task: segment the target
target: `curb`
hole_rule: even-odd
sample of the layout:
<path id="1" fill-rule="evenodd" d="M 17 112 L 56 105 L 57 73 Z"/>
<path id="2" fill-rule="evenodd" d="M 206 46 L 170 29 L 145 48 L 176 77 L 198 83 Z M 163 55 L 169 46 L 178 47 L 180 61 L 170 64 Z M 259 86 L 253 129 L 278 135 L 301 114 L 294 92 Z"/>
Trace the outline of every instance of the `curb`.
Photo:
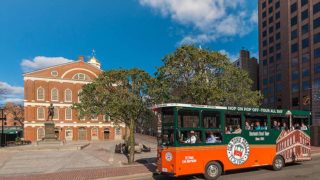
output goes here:
<path id="1" fill-rule="evenodd" d="M 100 178 L 96 180 L 125 180 L 134 178 L 149 177 L 151 178 L 153 174 L 154 173 L 150 172 L 148 173 L 141 173 L 129 175 L 123 176 L 116 176 L 112 177 Z"/>

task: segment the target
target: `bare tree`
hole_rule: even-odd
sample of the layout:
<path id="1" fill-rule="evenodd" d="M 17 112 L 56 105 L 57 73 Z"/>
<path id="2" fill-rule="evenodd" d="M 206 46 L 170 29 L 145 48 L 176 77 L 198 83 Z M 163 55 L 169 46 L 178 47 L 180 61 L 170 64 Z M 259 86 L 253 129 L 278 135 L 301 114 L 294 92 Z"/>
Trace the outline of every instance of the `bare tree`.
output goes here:
<path id="1" fill-rule="evenodd" d="M 6 112 L 12 114 L 14 120 L 18 122 L 22 126 L 24 126 L 24 107 L 22 105 L 16 104 L 9 102 L 5 104 L 5 108 Z"/>

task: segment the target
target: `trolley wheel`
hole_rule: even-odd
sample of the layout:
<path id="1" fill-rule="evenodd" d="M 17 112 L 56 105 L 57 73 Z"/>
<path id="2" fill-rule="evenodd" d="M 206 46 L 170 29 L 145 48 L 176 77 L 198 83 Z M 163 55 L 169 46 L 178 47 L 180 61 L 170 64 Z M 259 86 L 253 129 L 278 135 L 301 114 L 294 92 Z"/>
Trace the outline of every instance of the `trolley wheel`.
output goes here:
<path id="1" fill-rule="evenodd" d="M 212 161 L 206 164 L 208 165 L 205 166 L 205 170 L 204 177 L 209 180 L 214 180 L 218 178 L 221 174 L 222 173 L 222 169 L 221 165 L 217 162 L 216 161 Z"/>
<path id="2" fill-rule="evenodd" d="M 280 156 L 278 155 L 274 158 L 272 166 L 273 168 L 273 170 L 277 171 L 281 170 L 284 166 L 285 164 L 284 159 Z"/>

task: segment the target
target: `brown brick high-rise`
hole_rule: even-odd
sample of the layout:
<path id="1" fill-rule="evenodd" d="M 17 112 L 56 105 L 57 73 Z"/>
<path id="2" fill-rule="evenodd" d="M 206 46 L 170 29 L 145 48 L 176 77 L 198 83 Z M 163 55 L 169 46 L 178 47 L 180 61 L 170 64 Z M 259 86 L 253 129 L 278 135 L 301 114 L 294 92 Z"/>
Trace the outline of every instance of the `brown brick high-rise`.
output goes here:
<path id="1" fill-rule="evenodd" d="M 260 84 L 260 88 L 264 96 L 263 105 L 267 107 L 312 110 L 313 121 L 313 125 L 320 126 L 320 120 L 319 92 L 320 86 L 320 0 L 258 0 L 259 28 Z"/>

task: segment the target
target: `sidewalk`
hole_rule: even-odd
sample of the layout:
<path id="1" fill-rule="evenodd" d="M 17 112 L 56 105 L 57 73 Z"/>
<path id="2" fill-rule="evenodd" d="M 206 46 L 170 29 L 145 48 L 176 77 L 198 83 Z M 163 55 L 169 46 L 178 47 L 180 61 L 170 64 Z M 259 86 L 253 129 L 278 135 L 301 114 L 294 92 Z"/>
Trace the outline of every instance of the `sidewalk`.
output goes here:
<path id="1" fill-rule="evenodd" d="M 95 169 L 87 169 L 64 172 L 60 172 L 43 174 L 36 174 L 24 176 L 23 175 L 17 176 L 12 176 L 8 177 L 4 176 L 0 176 L 0 180 L 44 180 L 42 179 L 51 180 L 60 180 L 75 179 L 79 180 L 96 179 L 107 179 L 110 177 L 117 177 L 122 178 L 126 176 L 139 175 L 143 174 L 147 175 L 151 175 L 155 170 L 156 166 L 155 166 L 151 164 L 146 165 L 139 164 L 135 165 L 132 165 L 124 167 L 105 168 Z"/>
<path id="2" fill-rule="evenodd" d="M 314 156 L 319 156 L 320 154 L 320 147 L 311 146 L 311 155 Z"/>

